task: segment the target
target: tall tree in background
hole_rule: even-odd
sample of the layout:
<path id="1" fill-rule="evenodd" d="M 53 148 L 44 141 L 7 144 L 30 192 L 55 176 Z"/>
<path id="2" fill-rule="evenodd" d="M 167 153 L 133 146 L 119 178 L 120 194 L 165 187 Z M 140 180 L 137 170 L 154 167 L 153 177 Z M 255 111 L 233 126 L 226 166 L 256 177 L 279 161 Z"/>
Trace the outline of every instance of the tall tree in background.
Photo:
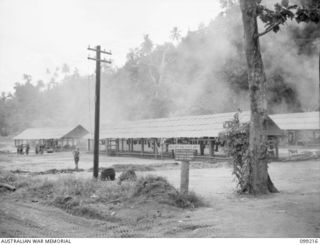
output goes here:
<path id="1" fill-rule="evenodd" d="M 248 78 L 250 98 L 250 107 L 251 113 L 249 143 L 249 175 L 248 192 L 254 194 L 263 194 L 277 191 L 270 178 L 268 173 L 267 144 L 266 125 L 267 127 L 267 109 L 266 86 L 266 78 L 260 48 L 259 38 L 271 31 L 277 32 L 280 28 L 280 25 L 284 24 L 287 20 L 295 18 L 297 22 L 305 22 L 312 21 L 318 24 L 319 20 L 319 6 L 307 9 L 299 8 L 295 5 L 290 6 L 288 1 L 284 0 L 279 4 L 275 4 L 275 10 L 271 10 L 261 5 L 261 0 L 240 0 L 240 5 L 244 30 L 245 49 L 247 64 Z M 258 32 L 257 16 L 265 23 L 266 29 L 261 33 Z M 294 13 L 292 9 L 298 9 Z"/>

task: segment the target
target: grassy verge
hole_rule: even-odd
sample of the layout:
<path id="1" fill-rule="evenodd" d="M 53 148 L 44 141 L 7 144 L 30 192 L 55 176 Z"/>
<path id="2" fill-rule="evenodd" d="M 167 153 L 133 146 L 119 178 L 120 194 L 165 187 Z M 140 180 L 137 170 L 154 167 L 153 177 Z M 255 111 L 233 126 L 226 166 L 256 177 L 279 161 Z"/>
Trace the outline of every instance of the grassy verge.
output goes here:
<path id="1" fill-rule="evenodd" d="M 114 171 L 120 172 L 125 171 L 131 169 L 135 171 L 154 171 L 155 169 L 149 165 L 143 164 L 113 164 L 115 165 L 110 166 L 116 170 Z"/>
<path id="2" fill-rule="evenodd" d="M 73 169 L 67 168 L 69 169 L 50 169 L 45 171 L 35 172 L 34 172 L 23 170 L 18 169 L 9 171 L 14 174 L 26 174 L 37 175 L 54 174 L 62 174 L 66 173 L 68 174 L 76 172 L 82 172 L 85 170 L 83 169 Z"/>
<path id="3" fill-rule="evenodd" d="M 127 170 L 142 171 L 153 171 L 156 169 L 145 164 L 114 164 L 109 168 L 114 168 L 116 172 L 122 172 Z M 93 170 L 93 168 L 91 168 L 87 170 L 90 172 L 94 171 Z M 101 171 L 105 168 L 99 168 L 99 171 Z"/>
<path id="4" fill-rule="evenodd" d="M 64 175 L 52 180 L 43 177 L 28 175 L 21 175 L 8 172 L 0 172 L 0 182 L 7 183 L 13 185 L 18 189 L 10 195 L 20 200 L 28 200 L 54 206 L 64 210 L 71 214 L 114 222 L 120 219 L 114 215 L 115 211 L 128 206 L 132 207 L 146 204 L 155 203 L 159 205 L 171 206 L 179 208 L 196 208 L 205 205 L 202 199 L 193 193 L 186 195 L 182 195 L 162 177 L 150 176 L 139 178 L 135 181 L 125 181 L 120 185 L 115 181 L 102 181 L 91 179 L 78 178 L 72 175 Z"/>
<path id="5" fill-rule="evenodd" d="M 205 203 L 203 199 L 192 192 L 190 192 L 186 195 L 180 194 L 178 190 L 168 183 L 166 179 L 162 177 L 149 175 L 149 176 L 139 178 L 133 187 L 133 191 L 131 197 L 133 199 L 140 201 L 150 200 L 155 200 L 156 202 L 165 204 L 181 208 L 195 208 L 205 206 Z"/>

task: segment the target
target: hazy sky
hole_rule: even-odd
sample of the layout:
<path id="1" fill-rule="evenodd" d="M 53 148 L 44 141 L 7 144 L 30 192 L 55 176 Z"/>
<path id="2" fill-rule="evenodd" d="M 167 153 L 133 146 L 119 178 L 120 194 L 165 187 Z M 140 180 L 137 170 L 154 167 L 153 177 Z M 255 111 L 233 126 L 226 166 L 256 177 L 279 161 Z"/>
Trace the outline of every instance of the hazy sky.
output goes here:
<path id="1" fill-rule="evenodd" d="M 144 34 L 149 34 L 151 39 L 158 45 L 169 39 L 170 31 L 175 25 L 181 30 L 184 36 L 187 31 L 196 29 L 200 23 L 208 24 L 220 11 L 219 0 L 0 0 L 0 91 L 11 91 L 15 82 L 21 81 L 23 73 L 32 74 L 34 81 L 46 78 L 45 74 L 46 68 L 52 69 L 65 63 L 72 67 L 78 67 L 80 74 L 94 73 L 94 62 L 86 59 L 89 53 L 86 49 L 89 44 L 93 46 L 99 44 L 107 50 L 112 50 L 112 58 L 117 66 L 121 66 L 124 62 L 128 50 L 137 46 L 142 42 Z"/>

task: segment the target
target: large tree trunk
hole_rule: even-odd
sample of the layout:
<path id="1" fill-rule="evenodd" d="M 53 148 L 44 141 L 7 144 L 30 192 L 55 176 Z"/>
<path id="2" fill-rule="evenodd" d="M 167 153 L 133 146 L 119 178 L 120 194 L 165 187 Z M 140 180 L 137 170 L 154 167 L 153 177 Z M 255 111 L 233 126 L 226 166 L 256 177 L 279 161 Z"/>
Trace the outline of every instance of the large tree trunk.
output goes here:
<path id="1" fill-rule="evenodd" d="M 277 192 L 268 174 L 267 142 L 266 122 L 267 116 L 266 82 L 266 78 L 262 61 L 258 36 L 257 15 L 257 5 L 256 0 L 240 0 L 240 4 L 244 29 L 244 33 L 247 63 L 248 69 L 248 78 L 250 97 L 251 114 L 249 143 L 250 157 L 251 158 L 250 165 L 249 182 L 248 191 L 252 194 L 263 194 L 271 192 Z"/>

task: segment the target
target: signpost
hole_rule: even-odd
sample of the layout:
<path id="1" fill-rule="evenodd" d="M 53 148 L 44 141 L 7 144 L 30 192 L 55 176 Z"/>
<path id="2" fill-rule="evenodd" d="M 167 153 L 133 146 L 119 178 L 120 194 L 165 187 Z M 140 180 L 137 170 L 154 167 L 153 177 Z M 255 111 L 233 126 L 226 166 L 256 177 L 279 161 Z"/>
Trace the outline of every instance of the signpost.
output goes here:
<path id="1" fill-rule="evenodd" d="M 179 161 L 181 161 L 181 170 L 180 189 L 180 193 L 184 195 L 188 193 L 189 179 L 189 161 L 193 160 L 195 155 L 200 151 L 200 146 L 198 145 L 178 144 L 172 144 L 174 145 L 169 145 L 169 150 L 173 150 L 174 151 L 175 159 Z"/>
<path id="2" fill-rule="evenodd" d="M 185 160 L 181 161 L 181 171 L 180 188 L 180 192 L 183 196 L 184 195 L 188 194 L 189 178 L 189 161 L 183 161 Z"/>
<path id="3" fill-rule="evenodd" d="M 200 149 L 200 145 L 198 144 L 193 144 L 195 145 L 189 144 L 171 144 L 168 146 L 169 150 L 175 150 L 179 149 L 178 150 L 182 149 L 191 150 L 197 150 L 199 153 Z"/>
<path id="4" fill-rule="evenodd" d="M 191 149 L 176 149 L 175 151 L 174 149 L 175 156 L 175 160 L 180 161 L 189 161 L 194 159 L 194 155 L 195 157 L 197 153 L 197 150 Z"/>

